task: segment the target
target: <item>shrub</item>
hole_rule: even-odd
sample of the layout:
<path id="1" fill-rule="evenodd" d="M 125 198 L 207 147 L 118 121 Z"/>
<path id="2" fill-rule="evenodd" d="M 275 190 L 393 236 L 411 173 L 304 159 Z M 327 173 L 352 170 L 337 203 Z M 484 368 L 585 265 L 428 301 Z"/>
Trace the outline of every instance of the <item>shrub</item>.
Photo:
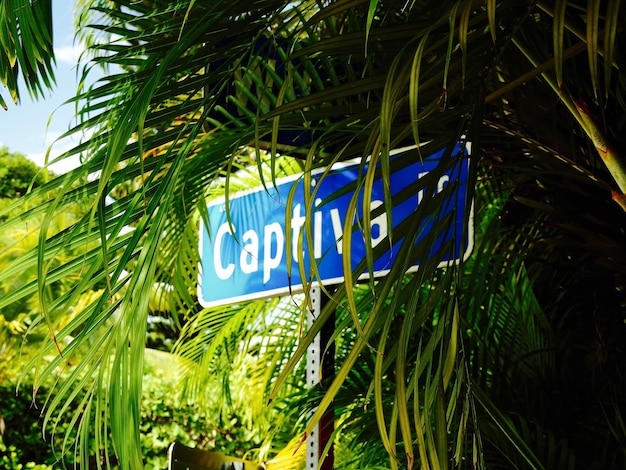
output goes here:
<path id="1" fill-rule="evenodd" d="M 223 414 L 218 410 L 207 410 L 200 412 L 196 406 L 179 404 L 175 382 L 157 374 L 145 377 L 142 404 L 141 439 L 145 468 L 151 470 L 167 468 L 167 450 L 171 442 L 178 441 L 189 446 L 211 449 L 230 455 L 243 457 L 262 443 L 261 429 L 251 429 L 242 424 L 243 420 L 232 411 Z M 42 389 L 34 399 L 27 391 L 32 389 L 32 384 L 23 384 L 18 394 L 15 383 L 5 383 L 0 388 L 0 414 L 5 424 L 4 435 L 0 435 L 0 470 L 20 470 L 24 469 L 47 470 L 59 467 L 62 453 L 62 440 L 72 418 L 71 413 L 59 418 L 54 436 L 48 429 L 44 440 L 41 411 L 48 390 Z M 64 465 L 73 467 L 73 452 L 64 453 Z"/>
<path id="2" fill-rule="evenodd" d="M 41 404 L 26 393 L 16 393 L 15 384 L 11 383 L 0 386 L 0 415 L 4 424 L 4 433 L 0 437 L 0 470 L 17 470 L 31 468 L 40 470 L 52 468 L 49 464 L 53 464 L 57 460 L 49 443 L 44 441 L 41 425 Z"/>

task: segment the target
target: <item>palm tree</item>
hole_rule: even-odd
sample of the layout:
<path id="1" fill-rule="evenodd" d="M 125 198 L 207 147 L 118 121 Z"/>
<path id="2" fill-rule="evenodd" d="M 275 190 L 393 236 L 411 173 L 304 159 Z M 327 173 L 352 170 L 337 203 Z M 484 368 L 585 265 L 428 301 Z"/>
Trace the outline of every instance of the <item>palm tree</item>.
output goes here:
<path id="1" fill-rule="evenodd" d="M 85 389 L 76 419 L 84 439 L 94 434 L 101 448 L 114 450 L 123 468 L 140 468 L 138 416 L 148 303 L 154 282 L 173 286 L 168 299 L 179 320 L 188 325 L 179 350 L 211 372 L 220 361 L 214 356 L 248 346 L 262 364 L 273 364 L 260 379 L 267 401 L 298 388 L 297 364 L 323 324 L 335 320 L 336 375 L 329 385 L 288 402 L 301 417 L 316 409 L 299 431 L 307 432 L 332 404 L 338 419 L 337 435 L 359 448 L 340 464 L 346 467 L 617 468 L 626 461 L 625 383 L 620 370 L 623 363 L 625 244 L 623 129 L 624 10 L 619 1 L 373 1 L 357 0 L 286 2 L 276 0 L 191 2 L 89 1 L 80 16 L 94 57 L 89 67 L 114 67 L 102 80 L 76 97 L 82 120 L 70 133 L 85 133 L 84 141 L 62 157 L 81 155 L 83 166 L 33 191 L 35 197 L 60 188 L 59 196 L 28 210 L 24 216 L 55 213 L 78 200 L 88 203 L 87 215 L 67 229 L 41 237 L 37 256 L 23 256 L 16 266 L 38 265 L 38 282 L 20 289 L 14 298 L 39 292 L 53 337 L 43 356 L 58 349 L 57 357 L 40 372 L 50 376 L 89 341 L 90 348 L 68 380 L 59 385 L 48 412 L 51 417 Z M 308 333 L 257 347 L 249 332 L 271 335 L 262 308 L 205 310 L 197 305 L 197 225 L 215 192 L 230 194 L 230 178 L 243 168 L 269 168 L 268 188 L 281 172 L 278 155 L 288 153 L 306 176 L 313 169 L 356 158 L 370 163 L 354 185 L 370 195 L 376 171 L 387 181 L 393 169 L 408 166 L 440 149 L 445 150 L 437 168 L 395 196 L 387 185 L 384 204 L 377 211 L 354 214 L 366 228 L 372 215 L 388 214 L 399 201 L 425 193 L 416 215 L 399 226 L 336 286 L 325 286 L 330 299 Z M 438 234 L 455 230 L 444 212 L 445 200 L 461 189 L 454 183 L 435 196 L 436 180 L 460 159 L 455 144 L 472 142 L 469 195 L 475 209 L 461 215 L 474 230 L 473 251 L 458 254 L 459 262 L 439 267 L 448 247 L 431 248 Z M 62 330 L 54 329 L 53 318 L 98 284 L 106 291 Z M 356 282 L 386 245 L 398 251 L 398 259 L 386 277 Z M 46 284 L 75 273 L 81 274 L 73 289 L 54 299 L 46 295 Z M 86 248 L 68 264 L 53 265 L 61 252 Z M 428 236 L 419 239 L 417 233 L 428 216 L 438 221 Z M 397 159 L 390 158 L 393 149 L 413 144 L 419 147 Z M 189 376 L 189 391 L 200 391 L 202 376 Z M 408 276 L 404 269 L 418 261 L 420 267 Z M 42 221 L 42 234 L 48 234 L 50 215 Z M 85 462 L 90 449 L 78 446 Z M 114 201 L 107 196 L 123 187 Z M 352 266 L 348 249 L 344 266 Z M 308 304 L 306 285 L 302 311 Z"/>

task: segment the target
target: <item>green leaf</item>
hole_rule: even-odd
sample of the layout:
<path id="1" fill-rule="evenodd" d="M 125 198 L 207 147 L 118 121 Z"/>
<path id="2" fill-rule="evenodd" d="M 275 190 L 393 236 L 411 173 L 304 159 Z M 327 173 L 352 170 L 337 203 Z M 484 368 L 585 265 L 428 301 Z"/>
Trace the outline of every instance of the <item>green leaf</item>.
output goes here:
<path id="1" fill-rule="evenodd" d="M 563 48 L 565 17 L 567 4 L 567 0 L 559 0 L 555 2 L 553 18 L 553 39 L 554 59 L 556 79 L 559 87 L 562 87 L 563 77 Z"/>
<path id="2" fill-rule="evenodd" d="M 595 96 L 597 97 L 599 89 L 598 65 L 599 45 L 598 47 L 599 34 L 599 26 L 600 8 L 601 2 L 598 0 L 589 0 L 587 8 L 586 27 L 587 53 L 588 52 L 589 67 L 592 85 Z"/>

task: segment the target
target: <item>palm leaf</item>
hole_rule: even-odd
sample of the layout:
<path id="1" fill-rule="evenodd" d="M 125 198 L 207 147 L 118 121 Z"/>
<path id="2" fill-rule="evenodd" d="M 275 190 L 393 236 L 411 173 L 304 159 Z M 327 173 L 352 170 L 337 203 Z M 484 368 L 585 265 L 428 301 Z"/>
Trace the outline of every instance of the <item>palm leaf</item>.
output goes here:
<path id="1" fill-rule="evenodd" d="M 23 77 L 28 93 L 36 99 L 42 95 L 45 89 L 51 89 L 54 84 L 54 54 L 52 40 L 52 2 L 48 0 L 33 2 L 11 1 L 3 2 L 1 7 L 0 34 L 0 83 L 7 88 L 14 103 L 18 103 L 20 96 L 18 81 L 18 76 Z M 0 95 L 0 105 L 6 110 L 7 106 L 5 101 Z"/>

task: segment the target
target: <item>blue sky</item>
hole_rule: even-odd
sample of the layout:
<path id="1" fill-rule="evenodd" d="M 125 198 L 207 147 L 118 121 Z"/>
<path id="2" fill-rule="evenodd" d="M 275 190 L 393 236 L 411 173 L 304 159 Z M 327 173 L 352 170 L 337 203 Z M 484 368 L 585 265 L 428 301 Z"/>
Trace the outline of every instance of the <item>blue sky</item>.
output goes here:
<path id="1" fill-rule="evenodd" d="M 11 152 L 20 152 L 42 166 L 46 150 L 60 135 L 71 127 L 74 107 L 70 105 L 62 106 L 65 101 L 74 96 L 77 85 L 77 62 L 81 47 L 74 43 L 74 20 L 73 7 L 75 2 L 70 0 L 53 0 L 54 48 L 57 62 L 55 70 L 56 86 L 52 91 L 46 91 L 45 96 L 36 101 L 31 100 L 24 86 L 20 87 L 21 101 L 18 105 L 14 105 L 6 89 L 1 90 L 9 108 L 4 112 L 0 107 L 0 144 L 8 147 Z M 66 140 L 53 144 L 51 154 L 54 158 L 73 144 Z M 78 161 L 69 161 L 52 166 L 53 171 L 60 173 L 76 166 Z"/>

